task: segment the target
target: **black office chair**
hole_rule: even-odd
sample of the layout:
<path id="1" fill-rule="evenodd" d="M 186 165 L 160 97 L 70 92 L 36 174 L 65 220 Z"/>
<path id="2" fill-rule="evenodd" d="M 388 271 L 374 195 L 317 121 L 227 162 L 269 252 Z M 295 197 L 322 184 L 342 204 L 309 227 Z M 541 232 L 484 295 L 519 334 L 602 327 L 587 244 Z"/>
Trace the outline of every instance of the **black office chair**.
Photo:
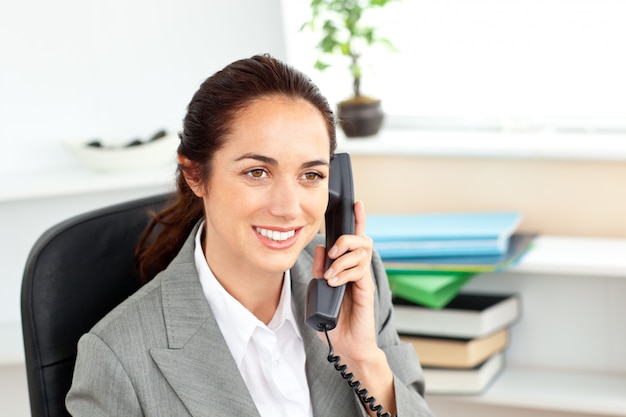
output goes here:
<path id="1" fill-rule="evenodd" d="M 164 194 L 115 205 L 74 217 L 47 230 L 38 240 L 32 249 L 26 263 L 21 292 L 21 308 L 26 368 L 32 416 L 43 416 L 48 417 L 69 416 L 64 404 L 64 399 L 70 387 L 76 356 L 77 340 L 108 312 L 141 286 L 135 266 L 134 251 L 140 235 L 150 221 L 149 212 L 159 210 L 171 199 L 171 194 Z"/>

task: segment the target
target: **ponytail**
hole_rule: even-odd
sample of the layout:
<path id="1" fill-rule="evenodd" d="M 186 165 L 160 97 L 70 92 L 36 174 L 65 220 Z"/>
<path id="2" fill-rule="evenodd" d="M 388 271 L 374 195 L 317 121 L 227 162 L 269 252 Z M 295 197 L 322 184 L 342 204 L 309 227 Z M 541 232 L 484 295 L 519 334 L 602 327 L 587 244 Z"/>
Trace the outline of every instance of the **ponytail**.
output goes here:
<path id="1" fill-rule="evenodd" d="M 180 250 L 194 226 L 203 216 L 203 200 L 196 196 L 186 182 L 179 166 L 177 176 L 177 191 L 175 200 L 161 212 L 152 214 L 152 219 L 142 234 L 136 250 L 136 257 L 141 281 L 145 283 L 149 281 L 159 272 L 165 269 Z"/>

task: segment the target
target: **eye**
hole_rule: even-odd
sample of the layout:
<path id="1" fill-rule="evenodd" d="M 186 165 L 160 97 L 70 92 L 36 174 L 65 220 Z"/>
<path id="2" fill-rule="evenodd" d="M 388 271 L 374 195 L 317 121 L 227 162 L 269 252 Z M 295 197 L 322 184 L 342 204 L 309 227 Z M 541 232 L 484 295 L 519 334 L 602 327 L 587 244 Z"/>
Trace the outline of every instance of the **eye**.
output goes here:
<path id="1" fill-rule="evenodd" d="M 267 171 L 264 169 L 260 168 L 257 168 L 246 171 L 245 174 L 253 178 L 257 179 L 261 179 L 267 177 Z"/>
<path id="2" fill-rule="evenodd" d="M 308 172 L 303 174 L 302 179 L 308 182 L 314 182 L 325 178 L 325 176 L 318 172 Z"/>

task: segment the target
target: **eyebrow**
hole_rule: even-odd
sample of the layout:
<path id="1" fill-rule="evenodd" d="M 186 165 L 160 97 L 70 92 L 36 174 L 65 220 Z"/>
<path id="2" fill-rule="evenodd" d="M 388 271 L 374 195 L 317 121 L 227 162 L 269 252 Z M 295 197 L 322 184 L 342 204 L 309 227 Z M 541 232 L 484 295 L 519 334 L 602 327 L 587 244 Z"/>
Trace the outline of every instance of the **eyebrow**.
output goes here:
<path id="1" fill-rule="evenodd" d="M 258 154 L 251 153 L 247 153 L 237 158 L 235 161 L 240 161 L 246 159 L 251 159 L 266 163 L 273 166 L 277 166 L 278 165 L 278 161 L 276 159 L 262 155 Z"/>
<path id="2" fill-rule="evenodd" d="M 251 159 L 255 160 L 274 166 L 278 166 L 279 164 L 277 160 L 273 158 L 258 154 L 252 153 L 246 153 L 235 160 L 240 161 L 246 159 Z M 323 160 L 319 159 L 320 160 L 314 160 L 306 162 L 302 164 L 302 168 L 307 168 L 321 165 L 328 166 L 330 165 L 328 161 Z"/>

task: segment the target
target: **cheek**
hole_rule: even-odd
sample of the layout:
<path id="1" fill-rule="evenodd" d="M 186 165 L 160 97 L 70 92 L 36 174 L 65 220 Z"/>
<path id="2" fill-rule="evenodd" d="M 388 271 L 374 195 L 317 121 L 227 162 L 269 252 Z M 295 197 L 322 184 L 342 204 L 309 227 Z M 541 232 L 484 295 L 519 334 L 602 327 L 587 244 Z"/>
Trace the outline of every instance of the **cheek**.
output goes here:
<path id="1" fill-rule="evenodd" d="M 250 204 L 245 196 L 240 193 L 230 191 L 232 192 L 209 193 L 205 199 L 205 207 L 206 215 L 217 221 L 219 218 L 218 224 L 222 226 L 232 227 L 232 224 L 245 215 L 249 209 Z"/>
<path id="2" fill-rule="evenodd" d="M 325 188 L 324 190 L 315 194 L 310 200 L 307 207 L 310 207 L 310 213 L 321 221 L 323 218 L 327 207 L 328 201 L 328 192 Z"/>

